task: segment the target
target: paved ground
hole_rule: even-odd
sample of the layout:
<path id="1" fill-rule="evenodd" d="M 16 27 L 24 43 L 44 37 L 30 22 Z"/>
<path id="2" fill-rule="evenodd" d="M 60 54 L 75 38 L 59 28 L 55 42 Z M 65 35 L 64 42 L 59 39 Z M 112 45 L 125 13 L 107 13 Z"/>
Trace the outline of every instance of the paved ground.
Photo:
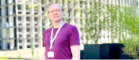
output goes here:
<path id="1" fill-rule="evenodd" d="M 30 49 L 26 49 L 22 50 L 9 50 L 11 51 L 7 50 L 1 50 L 0 53 L 0 57 L 4 57 L 17 58 L 26 58 L 26 60 L 28 59 L 28 60 L 32 58 L 32 50 Z M 38 59 L 42 58 L 44 48 L 36 48 L 38 49 L 34 49 L 34 57 L 36 58 L 40 58 Z"/>

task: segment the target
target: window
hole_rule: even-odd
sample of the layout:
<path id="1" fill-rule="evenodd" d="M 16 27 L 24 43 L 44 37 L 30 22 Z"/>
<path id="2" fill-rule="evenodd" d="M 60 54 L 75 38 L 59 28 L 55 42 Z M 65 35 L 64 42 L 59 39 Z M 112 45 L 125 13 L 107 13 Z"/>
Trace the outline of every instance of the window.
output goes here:
<path id="1" fill-rule="evenodd" d="M 2 38 L 1 35 L 2 35 L 1 32 L 1 28 L 0 31 L 0 39 Z"/>
<path id="2" fill-rule="evenodd" d="M 38 34 L 35 34 L 35 37 L 38 37 Z"/>
<path id="3" fill-rule="evenodd" d="M 23 25 L 19 23 L 18 25 L 21 26 Z"/>
<path id="4" fill-rule="evenodd" d="M 42 0 L 41 3 L 44 4 L 45 2 L 45 0 Z"/>
<path id="5" fill-rule="evenodd" d="M 39 31 L 38 30 L 38 28 L 35 28 L 35 32 Z"/>
<path id="6" fill-rule="evenodd" d="M 26 20 L 29 21 L 30 21 L 30 17 L 26 17 Z"/>
<path id="7" fill-rule="evenodd" d="M 21 10 L 21 5 L 18 5 L 18 9 Z"/>
<path id="8" fill-rule="evenodd" d="M 15 0 L 12 1 L 15 2 Z"/>
<path id="9" fill-rule="evenodd" d="M 22 43 L 22 40 L 20 38 L 19 43 Z"/>
<path id="10" fill-rule="evenodd" d="M 44 9 L 46 8 L 42 7 L 42 11 L 46 10 Z"/>
<path id="11" fill-rule="evenodd" d="M 0 28 L 2 24 L 2 20 L 0 18 Z"/>
<path id="12" fill-rule="evenodd" d="M 30 32 L 30 28 L 27 28 L 27 32 Z"/>
<path id="13" fill-rule="evenodd" d="M 1 7 L 0 9 L 0 17 L 1 15 Z"/>
<path id="14" fill-rule="evenodd" d="M 19 30 L 21 33 L 22 29 L 23 28 L 18 28 L 18 32 Z"/>
<path id="15" fill-rule="evenodd" d="M 38 45 L 35 45 L 35 47 L 38 47 Z"/>
<path id="16" fill-rule="evenodd" d="M 36 23 L 38 20 L 38 18 L 37 17 L 34 18 L 35 20 Z"/>
<path id="17" fill-rule="evenodd" d="M 31 46 L 29 45 L 27 45 L 27 48 L 31 48 Z"/>
<path id="18" fill-rule="evenodd" d="M 35 39 L 35 42 L 38 42 L 38 39 Z"/>
<path id="19" fill-rule="evenodd" d="M 0 4 L 1 6 L 1 3 Z M 0 1 L 1 2 L 1 0 Z"/>
<path id="20" fill-rule="evenodd" d="M 39 13 L 36 11 L 33 13 L 36 15 Z"/>
<path id="21" fill-rule="evenodd" d="M 120 0 L 118 0 L 118 4 L 120 4 Z"/>
<path id="22" fill-rule="evenodd" d="M 18 16 L 18 21 L 21 21 L 22 20 L 21 16 Z"/>
<path id="23" fill-rule="evenodd" d="M 23 12 L 19 11 L 18 10 L 18 14 L 21 14 Z"/>
<path id="24" fill-rule="evenodd" d="M 30 39 L 27 39 L 27 43 L 30 43 L 31 42 Z"/>
<path id="25" fill-rule="evenodd" d="M 0 45 L 0 49 L 2 49 L 1 45 Z M 0 43 L 1 44 L 1 43 Z"/>
<path id="26" fill-rule="evenodd" d="M 19 49 L 23 49 L 23 47 L 21 46 L 19 46 Z"/>
<path id="27" fill-rule="evenodd" d="M 30 34 L 27 34 L 27 37 L 30 37 Z"/>
<path id="28" fill-rule="evenodd" d="M 37 22 L 36 24 L 35 22 L 35 26 L 38 26 Z"/>
<path id="29" fill-rule="evenodd" d="M 15 6 L 14 4 L 13 7 L 13 13 L 16 13 Z"/>
<path id="30" fill-rule="evenodd" d="M 45 26 L 45 24 L 46 23 L 42 22 L 42 26 Z"/>
<path id="31" fill-rule="evenodd" d="M 6 0 L 6 4 L 8 4 L 8 0 Z"/>
<path id="32" fill-rule="evenodd" d="M 6 15 L 10 14 L 8 12 L 8 5 L 6 8 Z"/>
<path id="33" fill-rule="evenodd" d="M 31 13 L 27 11 L 26 14 L 30 14 Z"/>
<path id="34" fill-rule="evenodd" d="M 23 36 L 20 34 L 19 37 L 20 38 Z"/>
<path id="35" fill-rule="evenodd" d="M 29 26 L 31 25 L 27 23 L 27 26 Z"/>

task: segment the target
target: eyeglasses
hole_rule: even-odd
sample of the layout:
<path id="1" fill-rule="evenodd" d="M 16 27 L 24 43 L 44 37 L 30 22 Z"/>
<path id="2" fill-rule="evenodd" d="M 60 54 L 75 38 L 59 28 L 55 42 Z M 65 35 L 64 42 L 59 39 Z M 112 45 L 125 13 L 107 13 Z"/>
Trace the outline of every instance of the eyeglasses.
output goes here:
<path id="1" fill-rule="evenodd" d="M 48 13 L 52 13 L 51 14 L 55 12 L 60 12 L 62 10 L 51 10 L 53 11 L 48 11 Z"/>

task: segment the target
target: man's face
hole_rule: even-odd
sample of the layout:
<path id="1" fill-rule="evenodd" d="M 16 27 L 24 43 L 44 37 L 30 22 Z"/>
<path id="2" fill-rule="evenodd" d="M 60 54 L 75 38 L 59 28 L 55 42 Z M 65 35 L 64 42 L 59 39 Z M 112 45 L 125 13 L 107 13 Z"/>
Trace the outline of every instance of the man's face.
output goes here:
<path id="1" fill-rule="evenodd" d="M 63 14 L 63 12 L 61 8 L 58 4 L 54 4 L 50 6 L 48 12 L 48 18 L 52 20 L 54 22 L 56 22 L 62 20 Z"/>

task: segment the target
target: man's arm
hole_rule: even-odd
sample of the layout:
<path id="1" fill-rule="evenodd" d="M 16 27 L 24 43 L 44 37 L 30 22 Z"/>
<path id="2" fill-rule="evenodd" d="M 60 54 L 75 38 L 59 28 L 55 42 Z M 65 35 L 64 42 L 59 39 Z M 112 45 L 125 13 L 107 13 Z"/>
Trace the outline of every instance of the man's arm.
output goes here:
<path id="1" fill-rule="evenodd" d="M 43 50 L 43 54 L 42 59 L 45 59 L 45 47 Z"/>
<path id="2" fill-rule="evenodd" d="M 73 45 L 75 46 L 71 46 L 72 58 L 72 60 L 80 60 L 80 45 Z"/>

